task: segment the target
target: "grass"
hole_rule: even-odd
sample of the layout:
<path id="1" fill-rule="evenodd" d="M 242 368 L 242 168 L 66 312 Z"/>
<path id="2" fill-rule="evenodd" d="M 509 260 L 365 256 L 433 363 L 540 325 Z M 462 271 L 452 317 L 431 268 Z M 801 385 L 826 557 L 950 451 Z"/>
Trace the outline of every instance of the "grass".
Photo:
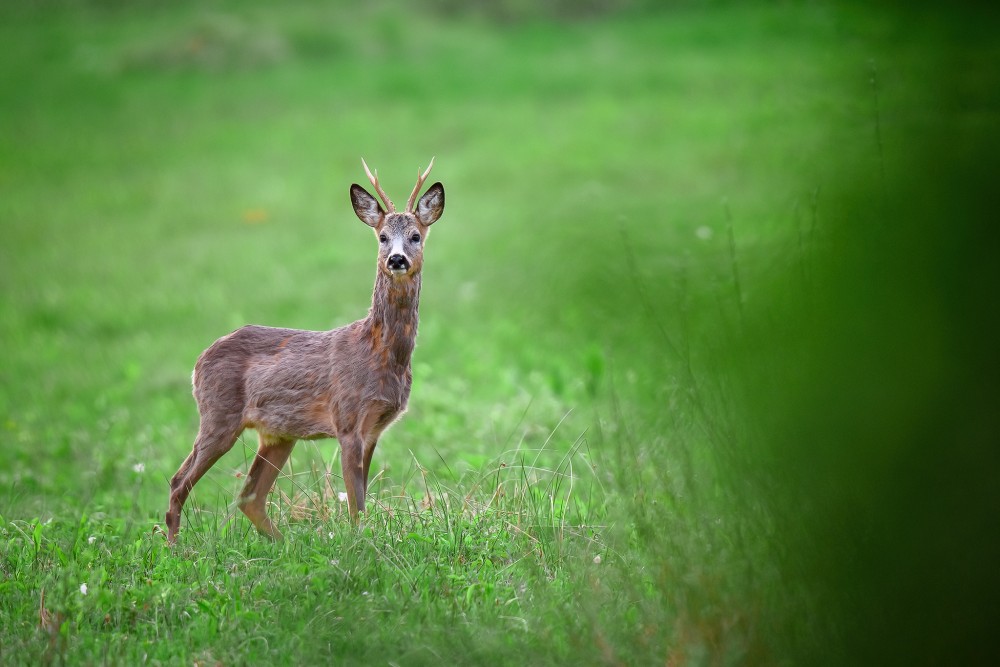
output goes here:
<path id="1" fill-rule="evenodd" d="M 996 276 L 988 244 L 976 239 L 986 215 L 996 124 L 988 22 L 947 12 L 925 15 L 901 35 L 895 11 L 822 3 L 769 7 L 690 4 L 667 11 L 624 1 L 608 12 L 558 2 L 549 9 L 431 3 L 421 10 L 386 2 L 349 7 L 222 2 L 164 7 L 86 1 L 0 9 L 0 348 L 0 434 L 0 659 L 2 663 L 683 664 L 985 661 L 996 547 L 978 528 L 997 505 L 989 449 L 993 319 L 980 316 Z M 247 322 L 321 330 L 360 318 L 369 306 L 375 242 L 349 209 L 347 191 L 365 156 L 397 200 L 432 154 L 449 206 L 428 242 L 411 408 L 376 451 L 368 513 L 358 529 L 345 520 L 336 441 L 299 443 L 272 496 L 271 511 L 287 540 L 276 545 L 259 538 L 232 505 L 257 442 L 249 431 L 199 484 L 186 508 L 178 547 L 169 550 L 160 531 L 169 479 L 188 451 L 198 422 L 189 386 L 192 361 L 214 339 Z M 950 630 L 917 609 L 948 609 L 964 622 Z M 928 177 L 920 167 L 945 164 L 945 176 Z M 959 569 L 942 543 L 964 551 Z"/>

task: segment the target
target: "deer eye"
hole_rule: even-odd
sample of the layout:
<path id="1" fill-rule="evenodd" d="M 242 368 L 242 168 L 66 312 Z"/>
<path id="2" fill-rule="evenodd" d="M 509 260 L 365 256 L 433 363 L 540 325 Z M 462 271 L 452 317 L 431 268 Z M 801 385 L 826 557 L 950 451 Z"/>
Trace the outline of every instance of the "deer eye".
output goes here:
<path id="1" fill-rule="evenodd" d="M 383 244 L 387 243 L 388 239 L 387 235 L 383 234 L 379 234 L 379 242 Z"/>
<path id="2" fill-rule="evenodd" d="M 410 239 L 412 243 L 419 243 L 421 239 L 421 237 L 419 233 L 414 233 L 411 237 Z"/>

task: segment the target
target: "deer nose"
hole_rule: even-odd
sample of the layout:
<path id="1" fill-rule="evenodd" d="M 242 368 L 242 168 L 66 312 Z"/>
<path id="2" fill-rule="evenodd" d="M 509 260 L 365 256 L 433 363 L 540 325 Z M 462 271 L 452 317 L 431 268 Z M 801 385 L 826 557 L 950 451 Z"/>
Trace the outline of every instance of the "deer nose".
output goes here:
<path id="1" fill-rule="evenodd" d="M 410 265 L 409 262 L 405 256 L 400 254 L 392 254 L 387 261 L 387 266 L 390 271 L 407 271 Z"/>

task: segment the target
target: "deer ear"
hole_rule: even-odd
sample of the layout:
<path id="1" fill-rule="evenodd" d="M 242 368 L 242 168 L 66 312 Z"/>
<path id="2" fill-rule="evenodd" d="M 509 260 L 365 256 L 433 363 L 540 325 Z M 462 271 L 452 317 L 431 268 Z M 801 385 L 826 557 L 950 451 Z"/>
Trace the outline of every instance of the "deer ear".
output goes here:
<path id="1" fill-rule="evenodd" d="M 440 182 L 435 182 L 425 193 L 420 199 L 417 204 L 415 212 L 418 219 L 425 226 L 429 226 L 439 219 L 443 212 L 445 203 L 445 194 L 443 186 Z"/>
<path id="2" fill-rule="evenodd" d="M 385 213 L 375 198 L 371 195 L 363 188 L 356 184 L 352 184 L 350 190 L 351 201 L 355 212 L 362 222 L 374 228 L 381 224 Z"/>

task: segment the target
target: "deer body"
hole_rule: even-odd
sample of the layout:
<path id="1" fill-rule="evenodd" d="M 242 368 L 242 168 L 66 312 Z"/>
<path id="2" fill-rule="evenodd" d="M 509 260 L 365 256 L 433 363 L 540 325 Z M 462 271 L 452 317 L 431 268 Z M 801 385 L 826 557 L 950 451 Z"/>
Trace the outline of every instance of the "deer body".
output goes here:
<path id="1" fill-rule="evenodd" d="M 437 182 L 412 206 L 430 166 L 418 180 L 405 212 L 397 212 L 369 171 L 369 177 L 386 205 L 386 211 L 359 185 L 350 188 L 356 214 L 377 233 L 380 248 L 371 308 L 366 318 L 330 331 L 309 331 L 248 325 L 218 340 L 201 354 L 194 368 L 193 385 L 201 422 L 192 451 L 171 481 L 170 505 L 166 515 L 169 542 L 176 540 L 181 510 L 192 487 L 233 444 L 247 427 L 258 431 L 260 444 L 239 499 L 240 508 L 262 534 L 281 540 L 280 533 L 266 515 L 266 497 L 297 440 L 335 437 L 340 442 L 343 477 L 353 520 L 363 509 L 371 459 L 381 433 L 405 411 L 412 382 L 410 362 L 417 331 L 423 245 L 429 226 L 439 218 L 444 208 L 444 188 Z"/>

